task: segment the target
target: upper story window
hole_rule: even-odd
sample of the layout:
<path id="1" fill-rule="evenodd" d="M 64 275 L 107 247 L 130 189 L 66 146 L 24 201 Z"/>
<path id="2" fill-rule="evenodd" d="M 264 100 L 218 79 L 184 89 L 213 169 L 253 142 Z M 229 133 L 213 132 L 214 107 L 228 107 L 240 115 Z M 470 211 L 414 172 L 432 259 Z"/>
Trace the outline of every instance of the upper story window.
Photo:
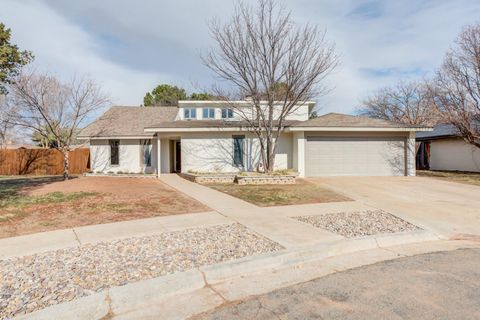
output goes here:
<path id="1" fill-rule="evenodd" d="M 213 108 L 203 108 L 203 119 L 214 119 L 215 117 L 215 109 Z"/>
<path id="2" fill-rule="evenodd" d="M 222 108 L 221 115 L 222 119 L 230 119 L 234 117 L 233 111 L 232 109 L 224 108 L 223 110 Z"/>
<path id="3" fill-rule="evenodd" d="M 184 108 L 184 119 L 196 119 L 196 109 L 194 108 Z"/>

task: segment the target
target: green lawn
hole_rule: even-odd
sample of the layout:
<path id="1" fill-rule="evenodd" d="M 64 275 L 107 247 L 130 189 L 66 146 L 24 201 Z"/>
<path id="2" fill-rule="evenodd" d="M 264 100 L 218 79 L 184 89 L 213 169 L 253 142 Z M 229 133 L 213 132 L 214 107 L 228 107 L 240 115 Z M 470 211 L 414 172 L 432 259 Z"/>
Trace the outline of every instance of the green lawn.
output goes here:
<path id="1" fill-rule="evenodd" d="M 241 199 L 261 207 L 289 205 L 346 201 L 352 200 L 329 189 L 305 180 L 297 179 L 297 183 L 289 185 L 249 185 L 227 184 L 218 184 L 208 185 L 209 187 Z"/>
<path id="2" fill-rule="evenodd" d="M 449 171 L 437 171 L 429 170 L 431 171 L 421 170 L 417 170 L 417 176 L 430 177 L 450 181 L 480 186 L 480 173 L 471 172 Z"/>

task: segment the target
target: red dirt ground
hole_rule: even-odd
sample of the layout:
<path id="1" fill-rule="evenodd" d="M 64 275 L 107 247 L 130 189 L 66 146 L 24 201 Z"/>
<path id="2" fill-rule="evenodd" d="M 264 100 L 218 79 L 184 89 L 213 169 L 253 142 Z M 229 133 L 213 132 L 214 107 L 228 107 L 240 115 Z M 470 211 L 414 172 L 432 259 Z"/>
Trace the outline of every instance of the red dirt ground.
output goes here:
<path id="1" fill-rule="evenodd" d="M 66 202 L 32 205 L 20 208 L 21 212 L 17 212 L 15 217 L 4 221 L 0 221 L 0 238 L 79 226 L 89 225 L 159 216 L 210 211 L 210 209 L 197 201 L 155 179 L 141 178 L 93 177 L 81 177 L 66 181 L 59 181 L 37 186 L 24 186 L 20 192 L 26 196 L 34 196 L 43 195 L 53 192 L 69 193 L 74 192 L 92 192 L 96 193 L 82 198 Z"/>

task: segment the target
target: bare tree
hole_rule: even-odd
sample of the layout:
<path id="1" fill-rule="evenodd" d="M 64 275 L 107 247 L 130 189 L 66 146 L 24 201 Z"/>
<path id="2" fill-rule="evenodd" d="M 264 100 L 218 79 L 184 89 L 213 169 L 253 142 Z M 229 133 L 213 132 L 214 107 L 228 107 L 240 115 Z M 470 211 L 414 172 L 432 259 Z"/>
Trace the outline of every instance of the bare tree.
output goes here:
<path id="1" fill-rule="evenodd" d="M 325 31 L 321 31 L 316 25 L 297 26 L 292 19 L 290 12 L 273 0 L 258 0 L 257 6 L 250 6 L 243 2 L 239 2 L 231 19 L 225 23 L 215 20 L 210 23 L 210 32 L 217 45 L 208 54 L 202 57 L 204 64 L 222 80 L 227 82 L 233 91 L 216 90 L 213 95 L 223 97 L 248 97 L 250 108 L 239 105 L 228 99 L 231 107 L 238 116 L 247 123 L 247 127 L 259 140 L 262 165 L 264 170 L 273 171 L 278 139 L 284 131 L 287 124 L 285 119 L 307 101 L 326 93 L 328 89 L 321 83 L 329 73 L 337 64 L 338 59 L 334 51 L 334 46 L 325 39 Z"/>
<path id="2" fill-rule="evenodd" d="M 14 136 L 13 119 L 13 115 L 15 112 L 15 105 L 11 103 L 11 99 L 6 95 L 0 94 L 0 149 L 5 147 L 8 143 Z"/>
<path id="3" fill-rule="evenodd" d="M 468 143 L 480 148 L 480 24 L 476 24 L 467 27 L 463 30 L 455 41 L 455 45 L 447 54 L 441 67 L 437 72 L 435 77 L 429 88 L 436 106 L 440 112 L 443 119 L 454 126 L 457 130 L 460 136 Z"/>
<path id="4" fill-rule="evenodd" d="M 429 126 L 437 124 L 440 119 L 439 115 L 430 97 L 429 91 L 426 84 L 412 81 L 414 82 L 398 82 L 395 86 L 382 88 L 363 100 L 358 110 L 359 114 L 375 118 L 415 125 L 425 125 Z"/>
<path id="5" fill-rule="evenodd" d="M 74 78 L 70 83 L 63 83 L 56 78 L 47 74 L 23 73 L 8 87 L 15 105 L 15 113 L 11 115 L 13 125 L 21 127 L 47 139 L 53 136 L 56 141 L 55 148 L 62 152 L 64 159 L 64 180 L 69 178 L 69 154 L 73 140 L 80 127 L 92 113 L 105 106 L 109 100 L 101 91 L 98 85 L 91 80 Z"/>

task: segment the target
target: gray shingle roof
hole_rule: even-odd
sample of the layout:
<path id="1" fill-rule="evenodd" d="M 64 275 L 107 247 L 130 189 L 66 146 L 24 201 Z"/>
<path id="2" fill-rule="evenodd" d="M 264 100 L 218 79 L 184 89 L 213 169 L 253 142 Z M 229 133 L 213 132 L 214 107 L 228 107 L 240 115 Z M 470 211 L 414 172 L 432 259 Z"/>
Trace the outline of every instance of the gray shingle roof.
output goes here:
<path id="1" fill-rule="evenodd" d="M 204 128 L 237 127 L 247 127 L 248 123 L 244 121 L 204 120 L 175 120 L 178 111 L 178 107 L 112 107 L 107 111 L 97 120 L 82 130 L 79 135 L 80 138 L 105 137 L 138 137 L 149 137 L 153 136 L 153 132 L 145 132 L 144 128 Z M 412 126 L 404 124 L 361 116 L 355 116 L 336 113 L 330 113 L 319 117 L 305 121 L 285 121 L 284 125 L 288 127 L 356 127 L 391 128 L 420 128 L 423 126 Z"/>
<path id="2" fill-rule="evenodd" d="M 344 114 L 336 113 L 329 113 L 306 121 L 300 122 L 292 126 L 295 127 L 361 127 L 384 128 L 424 128 L 424 126 L 416 125 L 411 125 L 385 120 L 372 118 L 364 116 L 356 116 Z"/>
<path id="3" fill-rule="evenodd" d="M 80 132 L 79 137 L 114 137 L 131 136 L 150 137 L 154 134 L 144 132 L 144 128 L 161 122 L 172 121 L 176 118 L 178 107 L 133 107 L 117 106 L 109 109 L 98 119 L 86 127 Z"/>
<path id="4" fill-rule="evenodd" d="M 416 135 L 416 139 L 419 140 L 423 140 L 434 139 L 443 138 L 454 137 L 458 136 L 458 132 L 457 130 L 453 125 L 449 124 L 440 124 L 436 126 L 435 126 L 433 131 L 429 132 L 417 132 Z"/>

